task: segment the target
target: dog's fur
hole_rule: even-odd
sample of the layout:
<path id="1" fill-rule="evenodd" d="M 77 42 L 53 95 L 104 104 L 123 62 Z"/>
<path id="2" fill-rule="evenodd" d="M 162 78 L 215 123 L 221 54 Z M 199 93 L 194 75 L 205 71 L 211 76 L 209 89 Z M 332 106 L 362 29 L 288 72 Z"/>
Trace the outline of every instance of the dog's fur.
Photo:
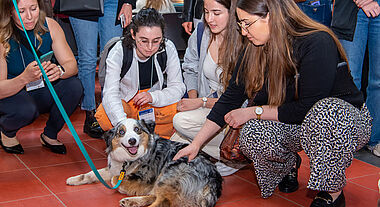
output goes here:
<path id="1" fill-rule="evenodd" d="M 154 133 L 155 122 L 148 122 L 128 119 L 123 122 L 105 134 L 105 138 L 107 143 L 108 163 L 108 167 L 99 170 L 99 172 L 105 180 L 110 180 L 113 186 L 116 185 L 118 177 L 124 163 L 126 164 L 126 176 L 118 189 L 119 192 L 133 197 L 128 197 L 120 200 L 120 206 L 150 206 L 154 207 L 159 206 L 166 207 L 171 206 L 175 207 L 179 206 L 184 207 L 207 207 L 214 206 L 221 194 L 222 184 L 222 177 L 217 171 L 215 166 L 207 159 L 203 156 L 199 155 L 189 163 L 186 158 L 181 158 L 175 161 L 172 160 L 178 151 L 187 145 L 161 138 Z M 91 183 L 98 180 L 92 171 L 91 172 L 68 178 L 67 185 L 79 185 Z"/>

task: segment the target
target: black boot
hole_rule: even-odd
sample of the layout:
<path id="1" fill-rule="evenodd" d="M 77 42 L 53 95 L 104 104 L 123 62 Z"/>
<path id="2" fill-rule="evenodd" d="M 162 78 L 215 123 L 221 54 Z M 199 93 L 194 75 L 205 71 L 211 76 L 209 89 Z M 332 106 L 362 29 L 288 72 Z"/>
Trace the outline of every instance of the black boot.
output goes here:
<path id="1" fill-rule="evenodd" d="M 104 132 L 97 121 L 94 116 L 95 112 L 94 110 L 90 111 L 86 111 L 86 117 L 83 129 L 83 132 L 89 135 L 90 137 L 95 138 L 101 138 Z"/>
<path id="2" fill-rule="evenodd" d="M 285 176 L 279 184 L 278 186 L 280 191 L 286 193 L 291 193 L 296 191 L 297 189 L 298 191 L 299 184 L 297 179 L 298 177 L 298 170 L 302 161 L 300 156 L 297 153 L 296 156 L 296 167 L 294 167 L 292 168 L 290 173 Z"/>

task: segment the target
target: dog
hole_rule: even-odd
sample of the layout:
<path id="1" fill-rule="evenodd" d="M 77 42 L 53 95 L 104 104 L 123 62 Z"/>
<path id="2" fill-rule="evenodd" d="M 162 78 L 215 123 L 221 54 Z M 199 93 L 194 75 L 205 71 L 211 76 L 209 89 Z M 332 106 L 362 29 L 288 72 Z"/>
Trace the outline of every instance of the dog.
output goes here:
<path id="1" fill-rule="evenodd" d="M 154 133 L 155 123 L 151 121 L 138 120 L 132 119 L 126 119 L 111 130 L 105 133 L 104 138 L 107 144 L 108 163 L 108 167 L 98 170 L 104 180 L 111 181 L 112 186 L 116 185 L 121 170 L 125 167 L 126 175 L 117 191 L 123 194 L 135 197 L 127 197 L 120 200 L 120 206 L 127 207 L 137 206 L 164 207 L 210 207 L 215 205 L 221 194 L 223 179 L 212 162 L 207 159 L 204 155 L 200 154 L 194 159 L 189 162 L 187 158 L 183 157 L 175 161 L 172 159 L 180 149 L 184 148 L 187 144 L 171 141 L 160 137 Z M 69 185 L 79 185 L 91 183 L 98 181 L 92 170 L 91 172 L 68 178 L 66 182 Z"/>

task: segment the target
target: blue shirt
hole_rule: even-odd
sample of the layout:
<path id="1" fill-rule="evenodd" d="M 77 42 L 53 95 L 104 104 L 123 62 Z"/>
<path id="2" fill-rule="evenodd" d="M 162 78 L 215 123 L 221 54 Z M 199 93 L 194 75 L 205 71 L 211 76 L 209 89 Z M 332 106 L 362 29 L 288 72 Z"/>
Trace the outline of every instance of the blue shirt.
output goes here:
<path id="1" fill-rule="evenodd" d="M 35 60 L 33 53 L 24 46 L 24 45 L 13 38 L 12 37 L 9 41 L 10 46 L 10 50 L 6 59 L 7 61 L 7 66 L 8 74 L 7 78 L 10 79 L 14 78 L 21 74 L 25 69 L 28 64 Z M 52 50 L 52 40 L 49 32 L 48 32 L 41 36 L 42 40 L 42 44 L 39 50 L 42 55 Z M 34 35 L 33 30 L 29 30 L 27 33 L 33 45 L 37 48 L 40 43 Z M 22 37 L 26 37 L 24 31 L 18 29 L 18 31 Z M 44 26 L 47 27 L 47 23 L 45 22 Z"/>

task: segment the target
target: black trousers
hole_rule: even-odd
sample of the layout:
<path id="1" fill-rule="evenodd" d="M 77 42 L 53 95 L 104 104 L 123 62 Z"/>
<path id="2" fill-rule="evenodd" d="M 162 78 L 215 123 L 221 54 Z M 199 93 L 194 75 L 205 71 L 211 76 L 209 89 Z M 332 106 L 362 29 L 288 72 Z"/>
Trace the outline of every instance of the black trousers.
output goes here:
<path id="1" fill-rule="evenodd" d="M 0 129 L 7 137 L 14 137 L 19 129 L 30 124 L 42 113 L 49 113 L 49 118 L 44 129 L 44 134 L 52 139 L 57 139 L 57 134 L 62 128 L 65 122 L 48 88 L 45 83 L 45 87 L 28 92 L 24 89 L 12 96 L 0 100 Z M 77 77 L 71 77 L 67 79 L 60 79 L 52 83 L 53 86 L 60 100 L 69 117 L 73 113 L 80 102 L 83 92 L 83 88 L 80 81 Z"/>

